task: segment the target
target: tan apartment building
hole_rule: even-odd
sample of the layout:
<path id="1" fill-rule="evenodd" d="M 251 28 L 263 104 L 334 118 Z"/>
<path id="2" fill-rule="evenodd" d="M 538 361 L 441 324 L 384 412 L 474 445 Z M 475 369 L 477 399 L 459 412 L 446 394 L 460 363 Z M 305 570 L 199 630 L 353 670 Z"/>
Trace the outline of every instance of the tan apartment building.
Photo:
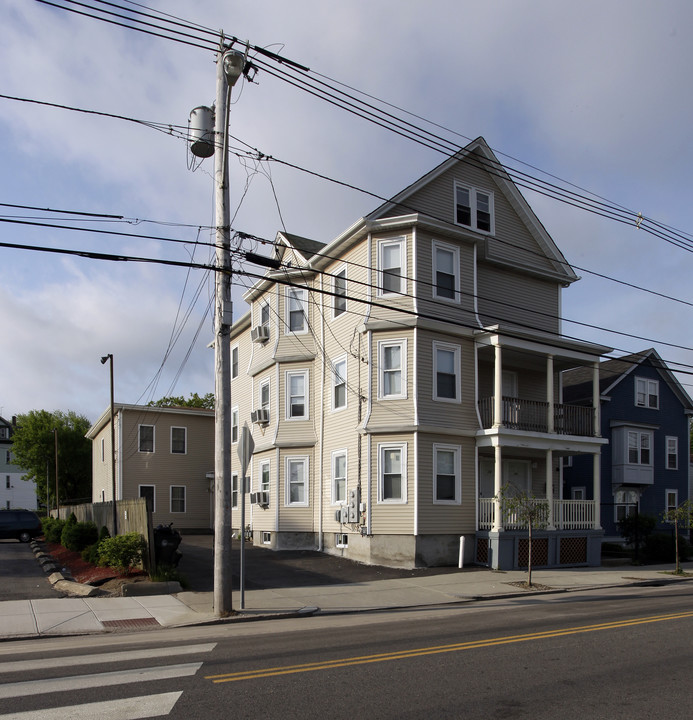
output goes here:
<path id="1" fill-rule="evenodd" d="M 503 509 L 499 490 L 531 493 L 549 503 L 549 523 L 538 541 L 539 564 L 598 564 L 601 532 L 595 502 L 565 500 L 562 495 L 561 456 L 587 454 L 593 458 L 593 487 L 598 486 L 600 448 L 598 391 L 592 407 L 568 407 L 561 402 L 560 371 L 583 365 L 595 369 L 606 348 L 565 338 L 560 333 L 560 291 L 578 278 L 482 137 L 478 139 L 327 244 L 283 232 L 277 235 L 273 258 L 279 263 L 244 295 L 251 308 L 231 329 L 233 442 L 246 421 L 251 428 L 255 447 L 250 468 L 251 484 L 245 516 L 255 543 L 274 548 L 314 548 L 370 563 L 409 566 L 457 563 L 461 548 L 464 560 L 499 567 L 523 566 L 527 531 Z M 234 525 L 238 524 L 238 467 L 235 446 L 232 455 Z"/>
<path id="2" fill-rule="evenodd" d="M 214 410 L 180 407 L 158 407 L 135 405 L 116 405 L 114 409 L 116 490 L 116 500 L 147 497 L 153 512 L 153 525 L 173 523 L 176 529 L 209 530 L 213 525 L 214 418 Z M 92 502 L 110 501 L 113 497 L 111 467 L 111 428 L 109 407 L 90 429 L 86 436 L 92 441 Z"/>

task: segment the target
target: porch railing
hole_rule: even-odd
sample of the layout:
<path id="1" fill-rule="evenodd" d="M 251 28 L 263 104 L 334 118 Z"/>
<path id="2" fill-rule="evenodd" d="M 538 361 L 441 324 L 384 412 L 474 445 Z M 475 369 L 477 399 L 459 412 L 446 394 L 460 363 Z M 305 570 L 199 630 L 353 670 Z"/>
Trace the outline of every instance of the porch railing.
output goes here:
<path id="1" fill-rule="evenodd" d="M 503 397 L 501 403 L 501 423 L 503 427 L 534 432 L 540 432 L 547 433 L 549 426 L 549 403 L 535 400 L 525 400 L 509 397 Z M 592 437 L 594 428 L 593 423 L 593 411 L 590 407 L 562 404 L 558 403 L 553 405 L 553 433 Z M 482 425 L 485 430 L 494 426 L 494 396 L 479 399 L 479 408 Z"/>
<path id="2" fill-rule="evenodd" d="M 593 500 L 553 500 L 553 527 L 558 530 L 591 529 L 595 527 L 595 505 Z M 479 508 L 479 530 L 488 530 L 492 528 L 495 516 L 495 504 L 493 498 L 479 498 L 478 502 Z M 501 502 L 502 522 L 503 528 L 509 530 L 527 529 L 526 523 L 521 522 L 516 513 L 510 512 Z M 546 502 L 545 498 L 536 498 L 535 503 Z"/>

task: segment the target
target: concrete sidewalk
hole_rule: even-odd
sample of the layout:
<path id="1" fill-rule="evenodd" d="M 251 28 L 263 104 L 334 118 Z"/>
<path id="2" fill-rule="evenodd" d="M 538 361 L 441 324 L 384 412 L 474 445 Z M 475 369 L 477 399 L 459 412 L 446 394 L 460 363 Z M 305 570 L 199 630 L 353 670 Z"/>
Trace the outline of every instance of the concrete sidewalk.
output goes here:
<path id="1" fill-rule="evenodd" d="M 469 568 L 453 572 L 412 577 L 304 587 L 246 590 L 244 608 L 240 610 L 240 594 L 233 592 L 233 603 L 236 613 L 232 618 L 218 619 L 214 616 L 212 592 L 182 592 L 172 595 L 150 595 L 131 597 L 78 597 L 0 602 L 0 639 L 72 635 L 173 627 L 215 622 L 233 622 L 283 617 L 294 614 L 339 613 L 460 603 L 503 597 L 525 596 L 538 593 L 575 591 L 611 587 L 685 582 L 693 578 L 671 576 L 672 565 L 640 567 L 632 566 L 533 570 L 533 583 L 544 587 L 529 591 L 512 583 L 526 582 L 527 574 L 522 571 L 495 572 L 484 568 Z M 685 563 L 682 569 L 693 574 L 693 563 Z"/>

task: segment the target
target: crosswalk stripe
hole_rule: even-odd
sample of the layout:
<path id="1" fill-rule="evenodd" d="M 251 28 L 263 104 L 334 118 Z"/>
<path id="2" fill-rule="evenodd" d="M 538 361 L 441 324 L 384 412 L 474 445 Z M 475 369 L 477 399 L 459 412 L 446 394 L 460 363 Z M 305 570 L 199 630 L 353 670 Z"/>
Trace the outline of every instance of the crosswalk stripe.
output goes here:
<path id="1" fill-rule="evenodd" d="M 168 715 L 181 695 L 182 691 L 168 693 L 68 706 L 0 715 L 0 720 L 63 720 L 68 717 L 72 720 L 92 720 L 97 717 L 101 720 L 142 720 L 146 718 Z"/>
<path id="2" fill-rule="evenodd" d="M 203 663 L 193 663 L 147 668 L 139 668 L 121 671 L 73 676 L 58 678 L 25 681 L 0 685 L 0 699 L 67 691 L 98 687 L 167 679 L 194 675 Z"/>
<path id="3" fill-rule="evenodd" d="M 70 666 L 89 665 L 156 658 L 163 656 L 187 655 L 199 653 L 211 652 L 217 643 L 204 643 L 206 644 L 189 645 L 115 652 L 50 658 L 41 658 L 0 663 L 0 676 L 6 673 L 58 668 Z"/>

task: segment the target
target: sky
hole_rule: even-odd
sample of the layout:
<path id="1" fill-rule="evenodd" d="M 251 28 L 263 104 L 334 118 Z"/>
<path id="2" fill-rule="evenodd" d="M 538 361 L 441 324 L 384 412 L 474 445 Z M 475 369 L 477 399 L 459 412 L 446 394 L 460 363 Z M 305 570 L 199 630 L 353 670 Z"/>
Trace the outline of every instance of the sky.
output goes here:
<path id="1" fill-rule="evenodd" d="M 482 3 L 465 0 L 262 0 L 241 3 L 234 0 L 142 0 L 149 7 L 274 52 L 380 100 L 445 128 L 444 135 L 463 145 L 481 134 L 501 159 L 543 178 L 552 176 L 675 229 L 685 242 L 691 240 L 690 189 L 693 185 L 693 146 L 690 129 L 693 112 L 693 4 L 688 0 L 494 0 Z M 35 409 L 75 411 L 94 422 L 109 404 L 109 369 L 99 358 L 113 354 L 116 403 L 144 403 L 165 396 L 213 392 L 212 319 L 208 309 L 213 285 L 206 271 L 147 263 L 117 262 L 0 246 L 0 414 L 6 418 Z M 186 144 L 178 135 L 136 123 L 0 97 L 0 243 L 209 263 L 209 226 L 214 224 L 212 158 L 193 168 Z M 5 0 L 0 6 L 0 94 L 183 127 L 193 107 L 212 104 L 216 93 L 213 53 L 85 17 L 32 0 Z M 616 348 L 615 356 L 654 346 L 693 395 L 691 253 L 651 234 L 523 189 L 523 194 L 581 279 L 563 292 L 564 334 Z M 236 144 L 388 198 L 443 161 L 442 154 L 370 123 L 259 70 L 253 82 L 239 81 L 231 96 L 230 131 Z M 232 228 L 272 241 L 279 229 L 327 243 L 381 203 L 373 197 L 278 163 L 263 163 L 230 156 Z M 70 225 L 166 238 L 159 240 L 28 225 L 23 221 L 66 224 L 60 209 L 124 217 L 128 222 L 83 217 Z M 234 279 L 234 319 L 247 312 L 242 296 L 247 277 Z M 21 209 L 11 205 L 38 207 L 52 212 Z M 246 241 L 245 249 L 267 251 Z M 115 3 L 146 11 L 124 0 Z"/>

